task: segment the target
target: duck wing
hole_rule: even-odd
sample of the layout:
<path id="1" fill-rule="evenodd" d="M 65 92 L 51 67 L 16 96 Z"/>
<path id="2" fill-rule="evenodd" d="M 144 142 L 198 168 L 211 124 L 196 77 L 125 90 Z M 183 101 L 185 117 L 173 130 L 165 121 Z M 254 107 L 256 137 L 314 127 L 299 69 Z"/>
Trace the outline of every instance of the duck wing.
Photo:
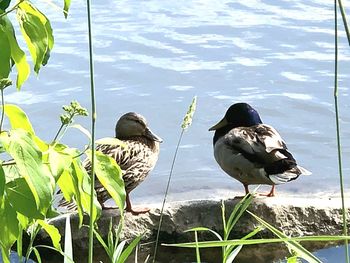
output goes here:
<path id="1" fill-rule="evenodd" d="M 123 142 L 124 146 L 118 145 L 114 145 L 102 144 L 97 146 L 96 150 L 101 152 L 113 158 L 117 163 L 120 167 L 123 173 L 123 179 L 125 184 L 125 188 L 128 193 L 133 189 L 145 179 L 148 174 L 154 167 L 158 158 L 158 149 L 152 149 L 147 143 L 142 141 L 142 139 L 138 140 L 124 140 Z M 102 196 L 106 192 L 101 184 L 97 180 L 95 188 L 96 192 L 100 192 L 104 191 L 100 195 L 103 200 L 107 200 L 108 196 Z M 89 174 L 91 170 L 91 164 L 90 160 L 87 159 L 82 163 Z"/>
<path id="2" fill-rule="evenodd" d="M 306 169 L 299 167 L 291 153 L 289 152 L 285 143 L 277 131 L 271 126 L 263 124 L 259 124 L 251 127 L 240 127 L 232 129 L 225 137 L 225 144 L 233 150 L 236 154 L 241 156 L 241 164 L 249 163 L 255 169 L 250 169 L 250 173 L 255 174 L 260 176 L 263 175 L 267 177 L 275 184 L 284 183 L 296 179 L 301 174 L 306 174 L 310 173 Z"/>

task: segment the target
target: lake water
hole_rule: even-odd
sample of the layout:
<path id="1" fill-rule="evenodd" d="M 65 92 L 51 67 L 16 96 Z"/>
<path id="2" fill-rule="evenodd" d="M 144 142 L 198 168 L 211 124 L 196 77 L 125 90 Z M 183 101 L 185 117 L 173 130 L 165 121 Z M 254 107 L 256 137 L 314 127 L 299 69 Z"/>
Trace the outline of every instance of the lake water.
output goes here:
<path id="1" fill-rule="evenodd" d="M 275 127 L 286 141 L 290 150 L 301 165 L 313 172 L 312 176 L 304 177 L 285 185 L 277 187 L 278 192 L 302 195 L 339 192 L 333 97 L 334 39 L 333 2 L 324 0 L 251 0 L 239 1 L 231 0 L 163 1 L 159 0 L 139 1 L 106 1 L 95 1 L 92 5 L 98 121 L 97 119 L 97 137 L 113 136 L 115 123 L 119 116 L 128 111 L 136 111 L 146 116 L 152 130 L 164 139 L 156 168 L 144 183 L 133 192 L 135 202 L 159 202 L 163 194 L 180 130 L 182 119 L 194 95 L 198 95 L 198 105 L 193 124 L 184 136 L 174 171 L 169 200 L 193 198 L 230 196 L 235 192 L 243 193 L 243 186 L 220 170 L 213 157 L 212 148 L 212 133 L 207 130 L 220 119 L 231 104 L 244 101 L 254 106 L 259 112 L 264 122 Z M 32 75 L 20 93 L 8 88 L 5 95 L 7 103 L 18 103 L 28 113 L 38 135 L 48 140 L 53 138 L 58 127 L 61 106 L 75 99 L 88 108 L 90 103 L 86 11 L 84 1 L 73 1 L 68 20 L 63 19 L 63 14 L 50 6 L 42 6 L 54 26 L 55 45 L 48 65 L 42 69 L 38 78 Z M 346 178 L 350 172 L 350 120 L 349 79 L 350 53 L 342 25 L 340 28 L 340 66 L 339 87 L 344 170 Z M 63 140 L 67 144 L 82 148 L 87 141 L 84 136 L 72 129 Z M 79 119 L 78 122 L 89 128 L 90 119 Z M 349 180 L 345 180 L 345 187 L 349 189 Z"/>
<path id="2" fill-rule="evenodd" d="M 334 38 L 333 4 L 329 1 L 314 0 L 272 1 L 260 1 L 256 0 L 238 1 L 231 0 L 173 1 L 95 1 L 92 7 L 93 21 L 97 106 L 97 137 L 113 136 L 115 123 L 119 116 L 128 111 L 136 111 L 146 116 L 152 129 L 164 139 L 158 163 L 151 175 L 134 193 L 135 198 L 147 199 L 152 203 L 152 196 L 160 196 L 164 191 L 180 129 L 182 119 L 193 96 L 198 95 L 198 105 L 193 124 L 184 136 L 175 168 L 169 198 L 175 200 L 187 198 L 190 191 L 198 198 L 205 194 L 215 196 L 232 191 L 243 192 L 243 186 L 220 170 L 213 157 L 212 148 L 212 133 L 207 130 L 220 119 L 231 104 L 242 101 L 250 103 L 258 110 L 264 122 L 274 126 L 286 141 L 289 148 L 301 165 L 313 172 L 312 176 L 300 177 L 297 181 L 278 187 L 278 191 L 302 194 L 339 191 L 333 98 Z M 20 93 L 8 88 L 6 95 L 7 102 L 20 104 L 27 112 L 39 136 L 48 140 L 52 139 L 59 125 L 59 116 L 62 105 L 76 99 L 84 106 L 90 108 L 86 10 L 84 1 L 73 1 L 68 20 L 64 19 L 61 13 L 50 6 L 43 6 L 52 22 L 55 38 L 55 44 L 49 64 L 41 70 L 39 77 L 32 76 Z M 340 26 L 340 67 L 339 88 L 344 170 L 346 176 L 350 170 L 350 120 L 349 79 L 350 51 L 342 26 Z M 64 140 L 67 144 L 82 148 L 87 141 L 85 137 L 74 130 L 68 133 Z M 80 123 L 89 128 L 90 119 L 78 119 Z"/>

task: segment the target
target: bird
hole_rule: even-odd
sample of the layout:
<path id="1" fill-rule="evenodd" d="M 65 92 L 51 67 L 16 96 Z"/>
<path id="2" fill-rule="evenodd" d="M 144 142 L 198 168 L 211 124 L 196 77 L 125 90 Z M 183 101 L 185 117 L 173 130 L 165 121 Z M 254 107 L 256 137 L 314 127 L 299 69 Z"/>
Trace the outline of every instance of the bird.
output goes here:
<path id="1" fill-rule="evenodd" d="M 119 139 L 123 145 L 119 144 L 98 144 L 95 151 L 99 151 L 113 158 L 121 168 L 122 172 L 122 177 L 124 181 L 126 196 L 126 205 L 125 210 L 135 215 L 146 213 L 151 209 L 147 208 L 134 208 L 131 203 L 130 198 L 130 192 L 136 188 L 141 183 L 142 183 L 155 166 L 159 156 L 160 144 L 163 140 L 159 136 L 152 132 L 147 123 L 146 119 L 140 114 L 133 112 L 128 112 L 120 117 L 115 126 L 115 138 Z M 103 209 L 109 208 L 104 205 L 104 202 L 111 198 L 107 191 L 100 182 L 96 179 L 95 188 L 98 201 Z M 89 158 L 86 158 L 83 162 L 83 166 L 88 173 L 91 174 L 91 163 Z M 63 201 L 58 205 L 61 207 L 69 207 L 69 210 L 72 210 L 72 206 L 67 205 L 67 202 Z"/>
<path id="2" fill-rule="evenodd" d="M 231 105 L 226 112 L 223 119 L 209 129 L 209 131 L 215 131 L 213 139 L 214 156 L 217 162 L 222 169 L 226 173 L 243 184 L 245 191 L 245 195 L 249 193 L 248 185 L 264 184 L 273 186 L 268 194 L 260 194 L 269 197 L 275 196 L 275 185 L 286 183 L 295 180 L 301 175 L 311 175 L 310 171 L 298 165 L 292 154 L 289 151 L 286 144 L 277 131 L 271 126 L 263 123 L 258 112 L 253 107 L 246 103 L 241 102 Z"/>

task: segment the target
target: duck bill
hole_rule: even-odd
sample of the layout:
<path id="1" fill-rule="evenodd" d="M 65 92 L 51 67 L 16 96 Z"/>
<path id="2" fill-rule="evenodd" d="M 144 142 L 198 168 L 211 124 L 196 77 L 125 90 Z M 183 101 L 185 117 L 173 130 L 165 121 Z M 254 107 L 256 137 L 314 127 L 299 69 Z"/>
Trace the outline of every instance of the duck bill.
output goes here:
<path id="1" fill-rule="evenodd" d="M 226 119 L 227 118 L 223 118 L 220 122 L 210 128 L 209 131 L 214 131 L 226 126 L 228 123 Z"/>
<path id="2" fill-rule="evenodd" d="M 146 135 L 145 133 L 146 137 L 147 137 L 152 140 L 154 141 L 161 142 L 159 143 L 163 142 L 163 141 L 160 137 L 155 134 L 148 128 L 146 130 Z"/>

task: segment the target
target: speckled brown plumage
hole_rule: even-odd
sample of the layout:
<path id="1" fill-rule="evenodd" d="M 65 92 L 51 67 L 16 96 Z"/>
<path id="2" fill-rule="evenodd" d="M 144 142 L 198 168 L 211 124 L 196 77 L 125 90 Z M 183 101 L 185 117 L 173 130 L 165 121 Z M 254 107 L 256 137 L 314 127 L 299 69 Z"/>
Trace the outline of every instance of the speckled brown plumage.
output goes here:
<path id="1" fill-rule="evenodd" d="M 127 147 L 123 147 L 118 145 L 107 145 L 103 144 L 96 147 L 96 151 L 100 151 L 116 160 L 122 171 L 126 192 L 129 193 L 145 180 L 149 173 L 154 167 L 158 159 L 159 151 L 159 142 L 153 141 L 145 137 L 140 136 L 136 136 L 122 141 Z M 95 188 L 99 202 L 102 204 L 110 198 L 108 193 L 98 180 L 96 182 Z M 87 159 L 82 163 L 89 174 L 92 167 L 90 161 Z"/>
<path id="2" fill-rule="evenodd" d="M 129 197 L 129 193 L 145 180 L 149 173 L 154 167 L 157 161 L 159 153 L 159 143 L 163 141 L 150 130 L 145 119 L 142 115 L 132 112 L 130 112 L 123 115 L 118 121 L 115 128 L 115 137 L 120 140 L 126 145 L 124 147 L 120 145 L 100 144 L 96 147 L 96 150 L 114 158 L 122 170 L 126 193 L 126 211 L 136 214 L 147 212 L 150 209 L 140 209 L 136 210 L 132 208 Z M 94 186 L 97 194 L 97 198 L 100 204 L 104 207 L 104 202 L 110 198 L 110 197 L 107 191 L 97 179 Z M 90 160 L 86 159 L 83 162 L 84 167 L 89 174 L 91 171 L 91 165 Z M 58 206 L 65 207 L 70 207 L 70 211 L 73 206 L 62 199 Z"/>

